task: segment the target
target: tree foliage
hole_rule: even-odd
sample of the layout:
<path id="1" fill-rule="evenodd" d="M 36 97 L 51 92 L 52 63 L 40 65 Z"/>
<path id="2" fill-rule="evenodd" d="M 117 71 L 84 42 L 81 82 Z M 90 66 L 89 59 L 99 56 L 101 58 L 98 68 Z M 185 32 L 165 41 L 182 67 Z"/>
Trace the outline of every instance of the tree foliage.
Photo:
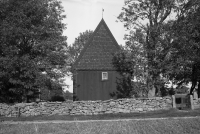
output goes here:
<path id="1" fill-rule="evenodd" d="M 124 98 L 129 98 L 133 95 L 134 95 L 136 91 L 133 90 L 133 86 L 132 79 L 134 71 L 135 62 L 132 59 L 131 55 L 130 55 L 124 50 L 122 50 L 122 51 L 115 54 L 113 58 L 113 64 L 116 69 L 116 70 L 120 75 L 120 77 L 116 79 L 117 87 L 117 91 L 110 93 L 111 97 Z"/>
<path id="2" fill-rule="evenodd" d="M 175 30 L 175 23 L 178 17 L 179 19 L 182 13 L 189 13 L 190 9 L 191 11 L 195 2 L 196 1 L 188 0 L 126 0 L 123 8 L 121 13 L 118 17 L 119 20 L 124 23 L 124 27 L 130 32 L 124 36 L 127 41 L 126 46 L 127 50 L 133 55 L 135 63 L 134 72 L 134 77 L 142 83 L 146 85 L 146 90 L 154 89 L 158 94 L 168 80 L 172 80 L 172 81 L 177 83 L 178 79 L 189 77 L 191 71 L 189 66 L 185 66 L 189 61 L 181 57 L 184 53 L 178 50 L 174 47 L 176 43 L 174 42 L 178 42 L 177 37 Z M 182 48 L 185 52 L 188 49 Z"/>
<path id="3" fill-rule="evenodd" d="M 42 87 L 40 89 L 39 99 L 43 101 L 52 101 L 52 97 L 57 96 L 61 96 L 61 97 L 63 96 L 63 92 L 62 85 L 53 81 L 54 80 L 48 79 L 47 81 L 47 78 L 45 82 L 44 80 L 44 83 Z"/>
<path id="4" fill-rule="evenodd" d="M 67 27 L 61 21 L 66 17 L 62 13 L 64 11 L 60 1 L 54 0 L 3 0 L 0 3 L 0 71 L 0 101 L 3 102 L 19 101 L 19 102 L 27 100 L 27 96 L 31 91 L 33 95 L 41 88 L 45 85 L 43 84 L 50 79 L 56 83 L 60 84 L 60 78 L 63 77 L 65 69 L 63 69 L 66 63 L 67 55 L 65 51 L 67 47 L 66 41 L 66 37 L 62 35 L 63 30 Z"/>
<path id="5" fill-rule="evenodd" d="M 181 82 L 185 82 L 192 81 L 193 84 L 199 81 L 198 78 L 200 75 L 199 69 L 198 69 L 200 65 L 200 52 L 199 54 L 200 48 L 199 42 L 200 40 L 199 36 L 200 30 L 200 24 L 199 26 L 200 18 L 200 2 L 196 0 L 193 1 L 189 1 L 188 5 L 187 3 L 187 8 L 181 12 L 181 13 L 178 17 L 177 21 L 175 21 L 173 26 L 174 34 L 173 47 L 176 51 L 177 52 L 173 54 L 177 57 L 175 58 L 180 61 L 179 70 L 184 70 L 182 74 L 178 73 L 176 74 L 174 78 L 179 81 Z M 199 95 L 200 97 L 200 88 L 198 88 Z M 194 84 L 191 89 L 194 88 L 195 86 Z"/>
<path id="6" fill-rule="evenodd" d="M 193 43 L 191 36 L 189 38 L 189 34 L 195 34 L 191 25 L 195 25 L 194 22 L 195 24 L 194 18 L 189 20 L 188 21 L 189 18 L 186 19 L 186 16 L 190 16 L 192 15 L 188 15 L 192 13 L 198 4 L 198 1 L 195 0 L 191 1 L 185 1 L 185 2 L 176 15 L 176 20 L 173 21 L 170 25 L 169 29 L 171 36 L 170 35 L 171 41 L 167 44 L 171 44 L 168 50 L 166 63 L 168 66 L 164 69 L 168 70 L 164 72 L 169 78 L 170 80 L 175 81 L 176 84 L 180 85 L 184 83 L 189 83 L 187 82 L 191 81 L 192 61 L 194 61 L 194 59 L 198 57 L 196 50 L 192 48 L 193 46 L 192 41 Z"/>
<path id="7" fill-rule="evenodd" d="M 72 93 L 67 90 L 63 93 L 63 95 L 66 101 L 67 100 L 73 100 L 73 93 Z"/>
<path id="8" fill-rule="evenodd" d="M 162 64 L 162 59 L 160 57 L 161 54 L 163 54 L 163 45 L 165 33 L 165 24 L 169 21 L 169 17 L 173 10 L 175 10 L 175 0 L 164 0 L 166 1 L 160 0 L 129 0 L 125 2 L 125 6 L 122 8 L 122 12 L 118 18 L 123 22 L 125 27 L 130 32 L 125 37 L 127 40 L 127 45 L 135 54 L 136 65 L 139 71 L 140 72 L 136 71 L 137 76 L 143 76 L 135 78 L 141 78 L 147 82 L 142 82 L 147 84 L 147 90 L 151 90 L 153 88 L 157 88 L 158 82 L 160 81 L 160 77 Z M 166 56 L 161 56 L 164 57 Z"/>

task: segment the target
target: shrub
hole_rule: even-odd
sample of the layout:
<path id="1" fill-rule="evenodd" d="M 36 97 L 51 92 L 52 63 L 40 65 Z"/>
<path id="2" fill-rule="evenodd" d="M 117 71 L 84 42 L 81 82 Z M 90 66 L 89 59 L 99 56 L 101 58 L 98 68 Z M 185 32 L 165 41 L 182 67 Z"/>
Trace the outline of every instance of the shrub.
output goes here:
<path id="1" fill-rule="evenodd" d="M 61 102 L 65 101 L 64 97 L 63 96 L 55 95 L 56 96 L 52 96 L 50 101 L 54 102 L 58 101 Z"/>
<path id="2" fill-rule="evenodd" d="M 175 94 L 175 90 L 172 88 L 170 89 L 169 90 L 169 95 L 174 95 Z"/>

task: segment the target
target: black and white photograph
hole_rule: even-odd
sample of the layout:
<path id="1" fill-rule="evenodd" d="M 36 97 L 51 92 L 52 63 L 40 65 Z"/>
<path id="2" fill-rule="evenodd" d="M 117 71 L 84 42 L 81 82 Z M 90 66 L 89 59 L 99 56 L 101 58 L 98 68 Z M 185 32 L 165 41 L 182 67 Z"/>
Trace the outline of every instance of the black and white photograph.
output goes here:
<path id="1" fill-rule="evenodd" d="M 0 134 L 200 134 L 200 0 L 195 0 L 0 0 Z"/>

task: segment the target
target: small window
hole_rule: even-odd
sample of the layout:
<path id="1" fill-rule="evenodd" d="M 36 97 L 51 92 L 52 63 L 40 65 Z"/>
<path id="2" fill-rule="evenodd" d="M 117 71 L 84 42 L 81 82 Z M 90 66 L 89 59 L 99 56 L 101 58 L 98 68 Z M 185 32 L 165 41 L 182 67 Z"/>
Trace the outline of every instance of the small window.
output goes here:
<path id="1" fill-rule="evenodd" d="M 102 72 L 102 80 L 108 80 L 108 72 Z"/>

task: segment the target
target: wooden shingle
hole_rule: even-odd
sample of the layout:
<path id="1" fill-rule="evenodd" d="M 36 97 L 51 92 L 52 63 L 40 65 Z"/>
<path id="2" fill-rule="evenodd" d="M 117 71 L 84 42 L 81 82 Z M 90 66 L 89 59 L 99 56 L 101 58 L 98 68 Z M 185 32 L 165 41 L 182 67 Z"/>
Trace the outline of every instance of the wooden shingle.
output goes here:
<path id="1" fill-rule="evenodd" d="M 120 48 L 114 37 L 103 19 L 102 19 L 95 30 L 93 34 L 84 48 L 81 52 L 79 57 L 75 63 L 73 67 L 74 69 L 79 70 L 115 70 L 113 67 L 112 62 L 113 54 L 119 50 Z"/>

